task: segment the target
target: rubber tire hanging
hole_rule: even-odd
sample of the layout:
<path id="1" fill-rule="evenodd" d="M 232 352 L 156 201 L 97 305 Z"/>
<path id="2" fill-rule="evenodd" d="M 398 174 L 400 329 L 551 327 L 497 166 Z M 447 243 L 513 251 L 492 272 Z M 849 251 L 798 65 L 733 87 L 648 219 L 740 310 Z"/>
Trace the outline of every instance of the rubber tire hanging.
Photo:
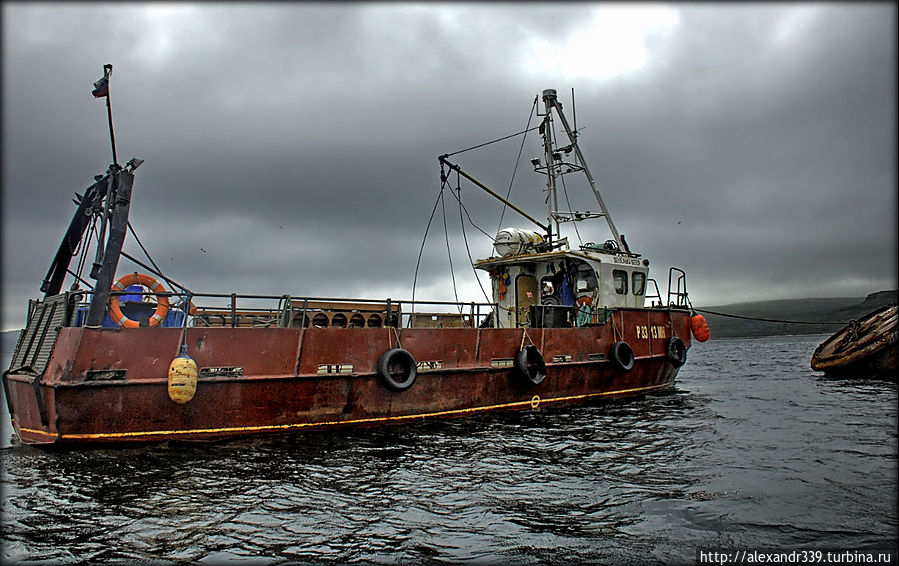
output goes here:
<path id="1" fill-rule="evenodd" d="M 635 360 L 633 351 L 627 342 L 619 341 L 612 345 L 610 349 L 610 357 L 615 367 L 622 372 L 629 372 L 634 366 Z"/>
<path id="2" fill-rule="evenodd" d="M 666 357 L 674 368 L 679 368 L 686 363 L 687 355 L 687 350 L 683 340 L 676 336 L 669 338 L 666 342 Z"/>
<path id="3" fill-rule="evenodd" d="M 533 385 L 539 385 L 546 377 L 546 366 L 544 358 L 539 349 L 534 345 L 526 345 L 518 354 L 515 359 L 515 365 L 516 371 Z"/>
<path id="4" fill-rule="evenodd" d="M 416 380 L 417 374 L 417 366 L 414 357 L 407 351 L 401 348 L 396 348 L 386 351 L 379 360 L 377 373 L 383 384 L 389 389 L 396 392 L 401 392 L 410 388 Z"/>

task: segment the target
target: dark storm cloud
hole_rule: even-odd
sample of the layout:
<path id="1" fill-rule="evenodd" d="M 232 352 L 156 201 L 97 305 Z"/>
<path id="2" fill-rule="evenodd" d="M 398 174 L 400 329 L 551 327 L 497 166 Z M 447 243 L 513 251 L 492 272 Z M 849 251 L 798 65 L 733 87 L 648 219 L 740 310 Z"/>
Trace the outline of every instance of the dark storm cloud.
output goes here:
<path id="1" fill-rule="evenodd" d="M 237 4 L 13 4 L 4 4 L 3 25 L 3 207 L 4 325 L 18 327 L 25 298 L 34 295 L 74 208 L 69 199 L 110 161 L 105 106 L 88 94 L 104 63 L 113 62 L 112 99 L 120 161 L 136 156 L 147 160 L 137 174 L 131 220 L 166 273 L 196 290 L 408 298 L 421 239 L 439 187 L 438 155 L 523 129 L 534 97 L 544 88 L 557 88 L 569 114 L 570 87 L 575 87 L 582 146 L 619 230 L 627 234 L 631 247 L 649 257 L 662 284 L 669 263 L 688 269 L 695 304 L 796 296 L 860 295 L 896 285 L 895 6 L 888 4 L 838 5 L 674 5 L 640 44 L 647 50 L 645 65 L 605 75 L 599 65 L 629 60 L 630 36 L 602 49 L 576 43 L 616 28 L 591 29 L 619 16 L 591 5 Z M 507 189 L 518 151 L 517 139 L 456 158 L 467 170 L 502 193 Z M 422 260 L 417 297 L 425 290 L 452 298 L 440 208 Z M 541 181 L 527 163 L 541 152 L 532 138 L 523 152 L 512 195 L 538 218 L 545 216 Z M 447 196 L 446 207 L 457 279 L 474 300 L 481 298 L 459 236 L 459 205 Z M 498 228 L 500 205 L 468 184 L 461 195 L 475 222 L 490 234 Z M 589 191 L 570 185 L 573 208 L 597 210 Z M 489 239 L 467 227 L 473 255 L 489 255 Z M 580 227 L 583 241 L 602 241 L 609 236 L 602 225 Z M 507 212 L 503 224 L 527 227 L 527 222 Z M 583 62 L 584 73 L 571 72 L 572 62 Z"/>

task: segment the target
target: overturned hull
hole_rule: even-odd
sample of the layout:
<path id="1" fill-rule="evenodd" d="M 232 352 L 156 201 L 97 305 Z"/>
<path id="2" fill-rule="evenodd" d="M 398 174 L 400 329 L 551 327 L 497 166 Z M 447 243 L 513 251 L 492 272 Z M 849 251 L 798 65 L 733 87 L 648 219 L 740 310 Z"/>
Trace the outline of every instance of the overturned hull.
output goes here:
<path id="1" fill-rule="evenodd" d="M 13 423 L 21 441 L 28 444 L 153 442 L 167 440 L 208 440 L 344 426 L 380 426 L 438 417 L 457 417 L 496 410 L 530 410 L 549 405 L 645 394 L 671 386 L 685 355 L 671 357 L 671 338 L 680 339 L 687 349 L 691 343 L 689 310 L 659 308 L 614 310 L 606 324 L 576 328 L 196 328 L 151 328 L 121 329 L 61 327 L 43 371 L 38 375 L 30 365 L 12 369 L 3 377 Z M 168 369 L 183 341 L 199 369 L 196 393 L 188 402 L 174 403 L 167 391 Z M 410 353 L 418 374 L 407 388 L 397 392 L 378 372 L 384 353 L 399 348 Z M 545 378 L 533 380 L 515 363 L 522 349 L 532 345 L 545 363 Z M 625 341 L 633 351 L 632 367 L 622 366 L 612 346 Z"/>
<path id="2" fill-rule="evenodd" d="M 899 321 L 899 305 L 887 305 L 868 314 L 858 320 L 854 320 L 848 325 L 835 333 L 817 347 L 811 359 L 811 368 L 832 377 L 880 377 L 895 378 L 899 362 L 899 330 L 896 325 Z"/>

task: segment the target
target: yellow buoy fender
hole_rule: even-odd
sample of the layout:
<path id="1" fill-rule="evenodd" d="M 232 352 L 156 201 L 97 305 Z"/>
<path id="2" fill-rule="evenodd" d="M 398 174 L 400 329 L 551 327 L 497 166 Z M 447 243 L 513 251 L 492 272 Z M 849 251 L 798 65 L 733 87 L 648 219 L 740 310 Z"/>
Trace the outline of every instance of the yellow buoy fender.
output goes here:
<path id="1" fill-rule="evenodd" d="M 194 397 L 197 387 L 197 382 L 198 370 L 196 362 L 187 354 L 187 345 L 182 345 L 180 353 L 171 363 L 168 372 L 168 395 L 175 402 L 181 404 L 188 402 Z"/>

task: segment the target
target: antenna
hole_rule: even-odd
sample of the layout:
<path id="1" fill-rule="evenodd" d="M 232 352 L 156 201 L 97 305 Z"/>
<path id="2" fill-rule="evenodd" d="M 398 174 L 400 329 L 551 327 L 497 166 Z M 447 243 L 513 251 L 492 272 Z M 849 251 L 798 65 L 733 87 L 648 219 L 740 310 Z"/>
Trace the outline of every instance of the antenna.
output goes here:
<path id="1" fill-rule="evenodd" d="M 571 90 L 572 110 L 574 129 L 575 136 L 576 136 L 577 130 L 576 109 L 575 102 L 574 89 L 572 86 Z"/>

